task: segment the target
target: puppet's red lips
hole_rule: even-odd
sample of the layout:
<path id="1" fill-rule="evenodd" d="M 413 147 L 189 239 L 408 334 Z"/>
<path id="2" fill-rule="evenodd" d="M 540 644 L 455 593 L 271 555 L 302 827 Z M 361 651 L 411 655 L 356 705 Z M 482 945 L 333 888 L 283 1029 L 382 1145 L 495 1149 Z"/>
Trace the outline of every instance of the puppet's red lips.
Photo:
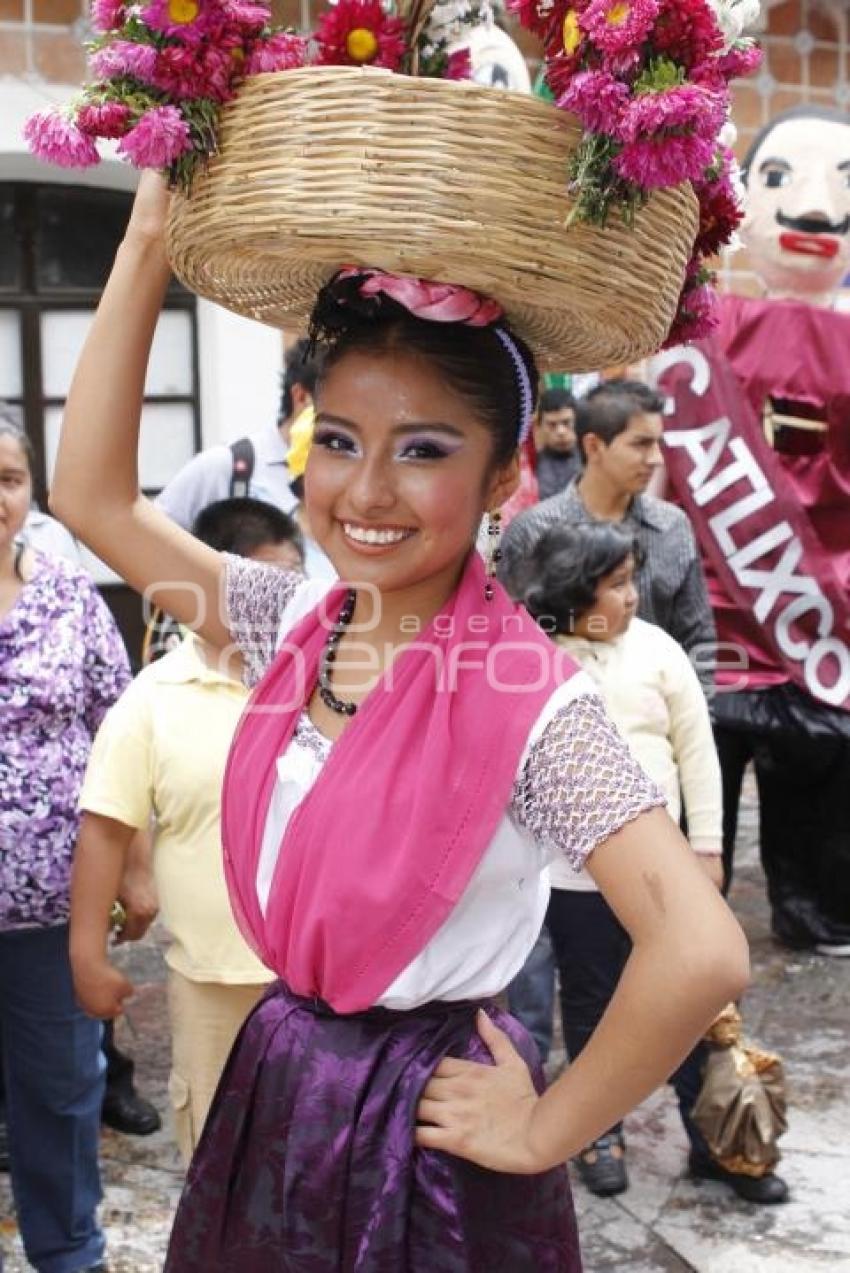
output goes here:
<path id="1" fill-rule="evenodd" d="M 839 240 L 833 236 L 819 234 L 815 235 L 798 232 L 786 231 L 781 234 L 779 240 L 781 247 L 787 251 L 802 255 L 831 259 L 838 255 L 841 245 Z"/>

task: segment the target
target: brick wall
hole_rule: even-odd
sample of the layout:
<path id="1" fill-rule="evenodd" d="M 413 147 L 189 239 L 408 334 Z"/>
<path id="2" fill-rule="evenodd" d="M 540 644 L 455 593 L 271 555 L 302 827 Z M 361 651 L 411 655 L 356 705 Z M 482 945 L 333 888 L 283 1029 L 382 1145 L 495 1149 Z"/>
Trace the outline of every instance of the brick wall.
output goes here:
<path id="1" fill-rule="evenodd" d="M 739 86 L 736 95 L 736 116 L 744 142 L 773 113 L 801 101 L 821 101 L 848 106 L 850 102 L 850 46 L 848 42 L 850 7 L 846 0 L 790 0 L 770 6 L 762 38 L 766 55 L 764 70 L 756 83 Z M 87 0 L 0 0 L 0 77 L 30 76 L 56 82 L 75 83 L 85 74 L 81 44 L 87 33 Z M 315 0 L 271 0 L 275 21 L 298 27 L 313 23 L 323 5 Z M 518 39 L 533 64 L 537 62 L 536 41 L 519 31 Z"/>
<path id="2" fill-rule="evenodd" d="M 0 0 L 0 80 L 10 77 L 73 84 L 83 81 L 85 67 L 82 44 L 88 29 L 85 17 L 88 8 L 86 0 Z"/>

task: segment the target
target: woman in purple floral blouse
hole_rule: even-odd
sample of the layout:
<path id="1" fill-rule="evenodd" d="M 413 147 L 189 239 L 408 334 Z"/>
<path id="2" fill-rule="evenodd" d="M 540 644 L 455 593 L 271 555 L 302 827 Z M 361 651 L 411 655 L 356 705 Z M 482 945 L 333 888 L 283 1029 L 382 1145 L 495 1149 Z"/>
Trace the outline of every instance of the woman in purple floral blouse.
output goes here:
<path id="1" fill-rule="evenodd" d="M 27 549 L 17 540 L 30 506 L 31 476 L 27 439 L 17 427 L 0 416 L 0 710 L 3 728 L 0 755 L 0 1029 L 13 1189 L 27 1258 L 40 1273 L 71 1273 L 102 1268 L 104 1242 L 94 1214 L 101 1195 L 98 1166 L 98 1140 L 103 1083 L 99 1024 L 83 1015 L 74 1000 L 68 953 L 69 874 L 78 825 L 77 801 L 91 743 L 99 721 L 130 679 L 126 654 L 115 624 L 87 574 L 69 563 Z"/>

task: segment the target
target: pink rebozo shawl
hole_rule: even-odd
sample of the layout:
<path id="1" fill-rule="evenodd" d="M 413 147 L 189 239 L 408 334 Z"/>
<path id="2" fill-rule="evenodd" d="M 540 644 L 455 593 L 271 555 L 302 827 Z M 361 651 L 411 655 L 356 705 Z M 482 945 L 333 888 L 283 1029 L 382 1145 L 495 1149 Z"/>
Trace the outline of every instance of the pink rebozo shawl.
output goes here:
<path id="1" fill-rule="evenodd" d="M 318 778 L 287 823 L 264 916 L 258 903 L 256 878 L 265 823 L 277 775 L 276 763 L 290 742 L 300 713 L 315 684 L 320 656 L 346 590 L 341 584 L 290 633 L 247 706 L 233 743 L 224 779 L 222 823 L 226 875 L 234 912 L 244 936 L 266 964 L 298 994 L 320 998 L 341 1014 L 370 1008 L 435 934 L 461 897 L 509 805 L 519 763 L 535 721 L 557 686 L 570 678 L 578 668 L 497 585 L 491 601 L 484 601 L 484 570 L 478 553 L 471 554 L 457 589 L 437 618 L 403 649 L 332 748 Z"/>

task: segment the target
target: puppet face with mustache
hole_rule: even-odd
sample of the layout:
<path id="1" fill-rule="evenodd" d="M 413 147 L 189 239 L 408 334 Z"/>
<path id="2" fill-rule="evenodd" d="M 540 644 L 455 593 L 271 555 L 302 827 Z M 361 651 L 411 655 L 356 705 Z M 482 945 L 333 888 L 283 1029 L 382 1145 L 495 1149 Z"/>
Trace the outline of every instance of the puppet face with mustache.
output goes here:
<path id="1" fill-rule="evenodd" d="M 764 132 L 747 164 L 747 215 L 741 232 L 755 268 L 771 296 L 795 296 L 817 303 L 827 303 L 850 268 L 850 122 L 808 116 L 781 120 Z"/>

